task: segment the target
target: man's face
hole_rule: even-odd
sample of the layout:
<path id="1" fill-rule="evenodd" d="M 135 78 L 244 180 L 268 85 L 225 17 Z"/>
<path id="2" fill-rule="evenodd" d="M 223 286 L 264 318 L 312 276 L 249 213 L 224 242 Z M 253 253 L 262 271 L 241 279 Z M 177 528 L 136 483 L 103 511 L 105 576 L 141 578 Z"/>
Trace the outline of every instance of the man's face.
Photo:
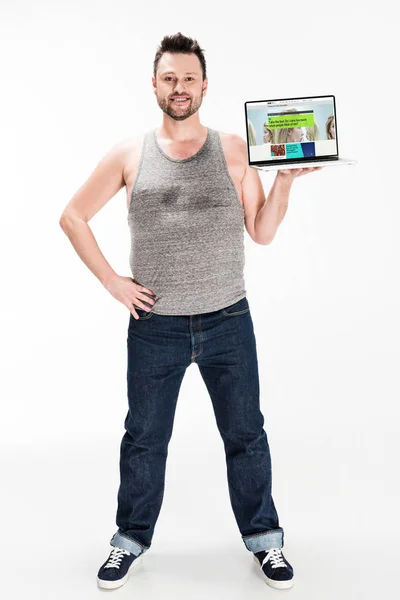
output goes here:
<path id="1" fill-rule="evenodd" d="M 203 82 L 201 65 L 198 57 L 194 54 L 173 54 L 165 52 L 162 56 L 158 64 L 156 78 L 152 78 L 153 86 L 159 107 L 168 115 L 175 120 L 184 120 L 198 111 L 202 103 L 202 99 L 206 92 L 208 82 L 207 77 Z M 174 99 L 181 96 L 187 98 L 184 102 Z"/>

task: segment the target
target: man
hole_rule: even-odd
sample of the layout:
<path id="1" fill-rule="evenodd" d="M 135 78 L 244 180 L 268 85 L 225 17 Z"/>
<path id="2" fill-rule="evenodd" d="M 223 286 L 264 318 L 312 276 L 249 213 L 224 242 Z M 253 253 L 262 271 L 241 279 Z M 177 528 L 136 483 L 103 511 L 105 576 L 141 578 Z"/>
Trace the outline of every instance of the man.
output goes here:
<path id="1" fill-rule="evenodd" d="M 163 499 L 167 450 L 172 431 L 177 398 L 186 368 L 196 362 L 210 394 L 219 431 L 224 441 L 231 505 L 245 546 L 252 553 L 268 584 L 279 589 L 293 586 L 293 569 L 282 554 L 283 532 L 271 494 L 271 458 L 259 401 L 259 383 L 255 336 L 243 278 L 244 258 L 244 225 L 253 242 L 265 245 L 271 242 L 286 211 L 292 179 L 314 169 L 280 170 L 266 200 L 257 170 L 248 167 L 246 142 L 237 135 L 221 133 L 200 124 L 198 112 L 207 90 L 206 62 L 197 42 L 180 34 L 164 37 L 155 57 L 152 82 L 158 104 L 163 112 L 163 125 L 134 138 L 121 141 L 111 149 L 65 208 L 60 223 L 80 257 L 113 297 L 125 305 L 130 312 L 127 342 L 128 359 L 127 382 L 129 408 L 120 450 L 120 482 L 116 520 L 118 528 L 111 539 L 112 552 L 98 571 L 97 582 L 101 588 L 119 588 L 149 548 Z M 87 223 L 124 185 L 127 190 L 128 218 L 132 239 L 130 262 L 133 278 L 118 275 L 104 258 Z"/>

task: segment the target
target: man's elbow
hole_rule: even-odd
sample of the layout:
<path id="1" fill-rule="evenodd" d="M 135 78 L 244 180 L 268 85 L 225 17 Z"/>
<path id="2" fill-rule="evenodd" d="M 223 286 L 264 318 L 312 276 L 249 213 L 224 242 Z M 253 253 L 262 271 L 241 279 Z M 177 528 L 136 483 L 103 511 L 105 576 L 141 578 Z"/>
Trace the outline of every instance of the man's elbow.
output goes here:
<path id="1" fill-rule="evenodd" d="M 271 228 L 263 231 L 263 227 L 259 227 L 254 222 L 253 227 L 251 232 L 249 231 L 254 242 L 260 245 L 267 245 L 271 243 L 275 235 L 276 231 L 271 230 Z"/>
<path id="2" fill-rule="evenodd" d="M 59 221 L 59 225 L 63 231 L 65 231 L 70 223 L 71 220 L 68 215 L 69 214 L 63 213 L 60 218 Z"/>
<path id="3" fill-rule="evenodd" d="M 254 240 L 257 244 L 262 245 L 267 245 L 271 243 L 273 239 L 273 237 L 264 238 L 256 237 Z"/>
<path id="4" fill-rule="evenodd" d="M 64 211 L 61 216 L 59 220 L 59 224 L 63 231 L 69 230 L 77 221 L 78 220 L 82 220 L 79 216 L 74 213 L 66 211 Z"/>

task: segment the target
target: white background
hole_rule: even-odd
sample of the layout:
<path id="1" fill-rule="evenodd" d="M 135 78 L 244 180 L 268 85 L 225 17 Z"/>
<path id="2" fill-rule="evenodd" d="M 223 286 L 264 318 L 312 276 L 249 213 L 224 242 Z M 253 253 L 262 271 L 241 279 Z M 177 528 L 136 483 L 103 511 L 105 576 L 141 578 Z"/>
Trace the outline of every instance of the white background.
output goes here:
<path id="1" fill-rule="evenodd" d="M 358 165 L 322 169 L 293 181 L 288 211 L 271 246 L 256 245 L 246 233 L 246 287 L 258 345 L 262 406 L 273 462 L 273 495 L 285 536 L 284 554 L 294 567 L 297 580 L 291 592 L 293 598 L 373 598 L 393 586 L 398 534 L 399 376 L 399 293 L 398 94 L 395 89 L 397 34 L 392 2 L 345 2 L 201 2 L 38 2 L 3 2 L 0 17 L 1 57 L 1 366 L 2 586 L 9 598 L 91 598 L 98 594 L 94 577 L 108 555 L 115 522 L 119 451 L 126 411 L 126 339 L 129 311 L 106 291 L 79 258 L 58 223 L 63 208 L 111 146 L 118 140 L 161 124 L 162 116 L 151 87 L 153 58 L 163 36 L 180 32 L 196 39 L 205 51 L 210 86 L 200 109 L 201 124 L 245 137 L 244 101 L 270 98 L 335 94 L 340 155 L 358 159 Z M 190 365 L 182 385 L 168 457 L 164 500 L 150 551 L 134 577 L 119 593 L 147 597 L 168 597 L 262 598 L 268 591 L 241 539 L 229 501 L 224 451 L 206 389 L 196 365 Z M 103 254 L 118 273 L 129 277 L 129 231 L 126 219 L 126 192 L 122 189 L 90 223 Z M 267 194 L 276 174 L 260 174 Z"/>

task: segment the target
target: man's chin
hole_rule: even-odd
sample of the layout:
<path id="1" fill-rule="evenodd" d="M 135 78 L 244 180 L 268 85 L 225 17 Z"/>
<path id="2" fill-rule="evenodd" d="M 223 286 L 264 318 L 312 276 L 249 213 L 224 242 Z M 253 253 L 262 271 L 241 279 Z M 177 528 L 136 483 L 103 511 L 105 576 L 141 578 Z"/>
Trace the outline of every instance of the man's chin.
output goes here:
<path id="1" fill-rule="evenodd" d="M 163 112 L 173 119 L 177 121 L 181 121 L 189 118 L 199 110 L 201 103 L 197 106 L 191 102 L 190 106 L 187 108 L 187 112 L 182 113 L 180 108 L 175 112 L 173 108 L 168 102 L 165 101 L 157 103 Z"/>
<path id="2" fill-rule="evenodd" d="M 170 115 L 174 120 L 178 121 L 185 120 L 191 116 L 192 115 L 183 115 L 179 116 L 175 115 Z"/>
<path id="3" fill-rule="evenodd" d="M 168 110 L 164 110 L 165 113 L 173 119 L 178 121 L 183 120 L 184 120 L 190 117 L 193 113 L 189 111 L 188 113 L 182 114 L 178 114 L 172 111 Z"/>

